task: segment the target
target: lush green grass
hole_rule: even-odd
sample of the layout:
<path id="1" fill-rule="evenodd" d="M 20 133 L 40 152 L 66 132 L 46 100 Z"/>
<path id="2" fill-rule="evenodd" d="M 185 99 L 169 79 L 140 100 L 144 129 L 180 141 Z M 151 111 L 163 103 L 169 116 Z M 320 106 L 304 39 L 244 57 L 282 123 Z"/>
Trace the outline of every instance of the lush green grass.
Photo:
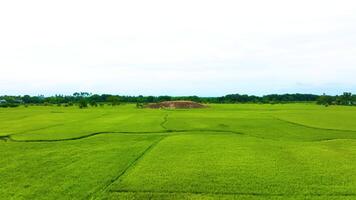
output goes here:
<path id="1" fill-rule="evenodd" d="M 164 110 L 136 109 L 134 105 L 80 109 L 73 107 L 25 107 L 0 109 L 0 153 L 0 199 L 238 199 L 356 199 L 356 108 L 339 106 L 325 107 L 309 104 L 263 105 L 240 104 L 236 105 L 209 105 L 209 108 L 192 110 Z"/>

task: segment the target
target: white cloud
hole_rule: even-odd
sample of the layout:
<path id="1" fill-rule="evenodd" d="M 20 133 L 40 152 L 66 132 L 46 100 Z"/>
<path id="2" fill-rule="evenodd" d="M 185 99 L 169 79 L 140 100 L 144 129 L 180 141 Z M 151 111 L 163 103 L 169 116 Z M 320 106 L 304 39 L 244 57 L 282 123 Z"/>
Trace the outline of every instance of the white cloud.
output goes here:
<path id="1" fill-rule="evenodd" d="M 332 1 L 326 0 L 313 0 L 287 1 L 277 0 L 265 1 L 261 0 L 243 1 L 162 1 L 14 1 L 0 2 L 0 94 L 43 94 L 70 93 L 80 90 L 102 93 L 141 94 L 202 95 L 219 95 L 235 92 L 257 94 L 276 92 L 323 92 L 338 93 L 349 90 L 356 93 L 356 80 L 352 77 L 356 70 L 356 2 L 349 0 Z"/>

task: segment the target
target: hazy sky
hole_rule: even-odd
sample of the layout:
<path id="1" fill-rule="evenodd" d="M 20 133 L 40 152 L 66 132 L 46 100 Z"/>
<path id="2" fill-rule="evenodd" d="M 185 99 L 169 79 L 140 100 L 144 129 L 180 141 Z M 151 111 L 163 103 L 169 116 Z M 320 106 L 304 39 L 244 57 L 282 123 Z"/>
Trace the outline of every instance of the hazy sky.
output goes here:
<path id="1" fill-rule="evenodd" d="M 348 91 L 356 93 L 356 0 L 240 0 L 225 1 L 221 0 L 181 0 L 107 1 L 71 0 L 67 1 L 3 0 L 0 4 L 0 94 L 30 94 L 34 95 L 71 94 L 77 91 L 86 91 L 94 93 L 109 93 L 127 95 L 191 95 L 214 96 L 232 93 L 262 94 L 275 93 L 325 93 L 333 94 Z"/>

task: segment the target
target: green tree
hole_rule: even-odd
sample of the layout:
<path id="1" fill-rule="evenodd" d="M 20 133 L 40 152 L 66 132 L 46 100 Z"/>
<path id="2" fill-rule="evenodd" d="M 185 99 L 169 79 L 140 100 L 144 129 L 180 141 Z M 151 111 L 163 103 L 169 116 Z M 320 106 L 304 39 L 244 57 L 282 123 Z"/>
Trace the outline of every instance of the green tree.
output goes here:
<path id="1" fill-rule="evenodd" d="M 332 104 L 333 102 L 333 98 L 334 97 L 330 96 L 323 94 L 323 95 L 318 97 L 317 100 L 317 104 L 323 105 L 327 106 Z"/>
<path id="2" fill-rule="evenodd" d="M 96 107 L 98 106 L 96 102 L 97 101 L 91 100 L 89 104 L 91 105 L 89 106 Z"/>
<path id="3" fill-rule="evenodd" d="M 87 100 L 84 98 L 82 98 L 79 102 L 79 108 L 81 109 L 89 107 L 88 106 Z"/>

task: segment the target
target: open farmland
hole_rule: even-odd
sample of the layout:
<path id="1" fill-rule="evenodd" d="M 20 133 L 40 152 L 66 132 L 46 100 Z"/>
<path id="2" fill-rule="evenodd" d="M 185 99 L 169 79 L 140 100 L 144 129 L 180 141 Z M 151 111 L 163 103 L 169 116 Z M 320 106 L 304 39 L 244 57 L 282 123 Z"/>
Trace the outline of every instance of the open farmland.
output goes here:
<path id="1" fill-rule="evenodd" d="M 132 104 L 111 107 L 111 106 L 83 109 L 75 107 L 36 106 L 0 109 L 0 199 L 252 199 L 356 199 L 356 107 L 336 106 L 325 107 L 312 104 L 292 104 L 262 105 L 255 104 L 213 105 L 200 109 L 138 109 Z"/>

